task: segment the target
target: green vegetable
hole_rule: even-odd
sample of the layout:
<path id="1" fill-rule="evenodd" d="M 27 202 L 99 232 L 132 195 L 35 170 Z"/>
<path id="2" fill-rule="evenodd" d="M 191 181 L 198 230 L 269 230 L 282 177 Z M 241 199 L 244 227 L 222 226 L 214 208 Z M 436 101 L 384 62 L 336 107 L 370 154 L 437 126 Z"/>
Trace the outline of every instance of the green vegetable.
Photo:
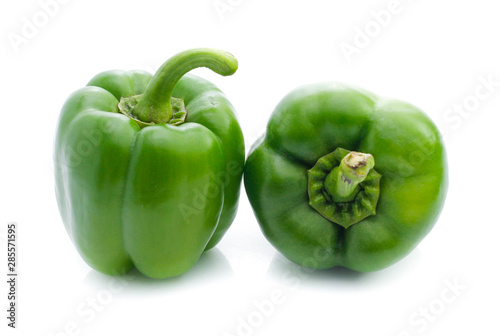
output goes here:
<path id="1" fill-rule="evenodd" d="M 55 175 L 57 200 L 62 218 L 68 232 L 84 260 L 93 268 L 105 274 L 122 274 L 134 266 L 145 275 L 154 278 L 172 277 L 184 273 L 196 263 L 203 251 L 214 247 L 220 240 L 232 222 L 236 213 L 244 161 L 244 142 L 234 109 L 221 91 L 211 83 L 201 78 L 184 74 L 197 67 L 206 67 L 224 76 L 233 74 L 237 68 L 237 61 L 230 53 L 210 49 L 194 49 L 176 55 L 163 64 L 154 77 L 143 71 L 109 71 L 98 74 L 84 87 L 70 96 L 62 109 L 55 146 Z"/>
<path id="2" fill-rule="evenodd" d="M 408 103 L 378 97 L 364 90 L 334 83 L 307 86 L 294 90 L 279 103 L 269 121 L 266 135 L 254 144 L 245 167 L 245 187 L 254 212 L 267 239 L 290 260 L 307 267 L 320 269 L 342 266 L 361 272 L 380 270 L 396 262 L 413 250 L 434 225 L 443 205 L 447 189 L 447 166 L 443 142 L 436 127 L 424 113 Z"/>

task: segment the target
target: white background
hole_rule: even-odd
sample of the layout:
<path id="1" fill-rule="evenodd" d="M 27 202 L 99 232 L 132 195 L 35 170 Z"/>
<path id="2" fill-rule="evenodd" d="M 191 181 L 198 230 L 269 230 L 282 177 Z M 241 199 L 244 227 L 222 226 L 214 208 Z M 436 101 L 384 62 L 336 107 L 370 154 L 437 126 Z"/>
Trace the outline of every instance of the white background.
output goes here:
<path id="1" fill-rule="evenodd" d="M 444 335 L 499 334 L 499 205 L 500 47 L 498 9 L 491 0 L 460 1 L 402 0 L 394 7 L 389 0 L 363 1 L 266 1 L 262 0 L 136 1 L 71 0 L 49 8 L 49 18 L 38 0 L 2 1 L 0 10 L 2 59 L 1 68 L 0 195 L 0 222 L 2 226 L 1 269 L 6 271 L 5 235 L 7 222 L 16 221 L 19 226 L 19 270 L 18 329 L 9 333 L 23 335 L 115 335 L 119 334 L 204 335 Z M 247 148 L 261 134 L 274 107 L 285 94 L 297 86 L 320 81 L 339 81 L 354 84 L 385 96 L 406 100 L 425 110 L 445 134 L 450 170 L 450 185 L 446 205 L 434 229 L 408 258 L 385 270 L 363 275 L 341 269 L 307 272 L 281 257 L 262 235 L 243 189 L 237 218 L 219 246 L 205 255 L 189 273 L 174 279 L 158 281 L 147 279 L 135 272 L 117 279 L 99 274 L 85 265 L 67 236 L 57 210 L 53 184 L 52 148 L 58 113 L 66 97 L 99 72 L 110 69 L 141 69 L 153 72 L 171 55 L 192 47 L 213 47 L 230 51 L 238 58 L 240 67 L 235 76 L 223 78 L 203 68 L 193 72 L 215 82 L 226 93 L 238 111 Z M 7 287 L 1 283 L 2 335 L 6 329 Z M 350 44 L 357 52 L 349 56 L 341 50 Z M 39 25 L 35 32 L 24 27 L 29 22 Z M 489 80 L 497 83 L 488 88 L 482 83 Z M 18 46 L 10 40 L 24 38 Z M 362 38 L 366 29 L 371 36 Z"/>

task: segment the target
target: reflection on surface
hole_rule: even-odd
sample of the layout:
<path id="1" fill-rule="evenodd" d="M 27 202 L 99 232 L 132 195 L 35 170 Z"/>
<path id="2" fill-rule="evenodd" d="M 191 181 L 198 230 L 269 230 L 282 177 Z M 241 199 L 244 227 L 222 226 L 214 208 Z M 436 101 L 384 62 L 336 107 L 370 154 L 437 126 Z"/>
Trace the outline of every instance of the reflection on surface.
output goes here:
<path id="1" fill-rule="evenodd" d="M 358 284 L 367 283 L 376 284 L 381 281 L 385 283 L 387 278 L 396 278 L 400 275 L 409 273 L 412 269 L 416 270 L 416 264 L 422 261 L 420 252 L 416 249 L 405 258 L 397 263 L 385 269 L 379 271 L 368 273 L 361 273 L 342 267 L 337 267 L 328 269 L 318 270 L 306 268 L 296 264 L 286 258 L 278 252 L 276 252 L 270 264 L 267 274 L 271 279 L 281 282 L 286 285 L 295 287 L 299 285 L 319 285 L 324 284 L 329 286 L 333 283 L 342 284 Z"/>
<path id="2" fill-rule="evenodd" d="M 204 253 L 203 253 L 200 259 L 191 270 L 182 275 L 173 278 L 161 279 L 152 279 L 147 277 L 142 274 L 135 268 L 126 274 L 114 277 L 105 275 L 94 270 L 90 270 L 84 279 L 84 283 L 91 287 L 101 288 L 107 285 L 111 280 L 119 283 L 125 283 L 127 287 L 134 289 L 142 289 L 146 290 L 150 288 L 154 290 L 159 287 L 166 288 L 181 288 L 187 285 L 194 286 L 198 283 L 205 283 L 219 279 L 230 278 L 233 276 L 233 271 L 229 262 L 222 252 L 216 247 Z"/>

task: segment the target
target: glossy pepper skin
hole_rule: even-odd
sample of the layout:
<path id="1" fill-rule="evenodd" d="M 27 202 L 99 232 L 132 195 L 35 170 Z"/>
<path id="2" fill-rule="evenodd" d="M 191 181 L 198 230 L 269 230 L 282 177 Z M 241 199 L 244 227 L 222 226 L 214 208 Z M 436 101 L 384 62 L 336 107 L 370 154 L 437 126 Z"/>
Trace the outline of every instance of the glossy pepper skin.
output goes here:
<path id="1" fill-rule="evenodd" d="M 237 61 L 228 53 L 211 49 L 193 49 L 174 56 L 159 69 L 154 78 L 148 73 L 141 71 L 108 71 L 97 75 L 83 88 L 71 94 L 61 111 L 55 146 L 55 167 L 56 195 L 61 215 L 68 233 L 85 261 L 93 268 L 103 273 L 112 275 L 125 273 L 134 266 L 147 277 L 166 278 L 184 273 L 196 263 L 203 251 L 215 246 L 230 226 L 236 213 L 244 161 L 244 142 L 233 106 L 216 86 L 201 78 L 184 74 L 193 68 L 205 66 L 222 75 L 230 75 L 236 71 Z M 137 107 L 144 102 L 142 111 Z"/>
<path id="2" fill-rule="evenodd" d="M 254 144 L 247 159 L 244 176 L 246 191 L 261 228 L 268 240 L 284 255 L 292 261 L 309 268 L 322 269 L 340 266 L 362 272 L 376 271 L 392 265 L 413 250 L 432 228 L 438 217 L 444 202 L 447 189 L 447 166 L 444 146 L 438 130 L 429 118 L 417 108 L 405 102 L 378 97 L 371 93 L 354 87 L 335 83 L 324 83 L 298 88 L 286 96 L 275 109 L 269 121 L 266 134 Z M 342 199 L 342 188 L 351 188 L 351 181 L 345 176 L 335 180 L 334 167 L 340 167 L 335 155 L 340 159 L 352 151 L 365 164 L 368 157 L 374 165 L 365 182 L 351 194 L 351 200 Z M 372 195 L 362 200 L 361 191 Z M 363 207 L 367 209 L 365 214 L 360 213 Z M 332 176 L 328 182 L 327 174 Z"/>

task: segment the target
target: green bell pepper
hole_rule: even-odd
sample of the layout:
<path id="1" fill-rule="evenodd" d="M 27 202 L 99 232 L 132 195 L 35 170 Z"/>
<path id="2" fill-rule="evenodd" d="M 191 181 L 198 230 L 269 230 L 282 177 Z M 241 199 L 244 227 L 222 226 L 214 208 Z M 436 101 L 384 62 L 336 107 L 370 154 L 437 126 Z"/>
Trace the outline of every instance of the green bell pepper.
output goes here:
<path id="1" fill-rule="evenodd" d="M 415 248 L 436 222 L 444 202 L 447 189 L 447 167 L 444 146 L 437 128 L 423 112 L 408 103 L 379 97 L 371 93 L 357 88 L 335 83 L 323 83 L 299 88 L 290 93 L 278 104 L 269 121 L 266 134 L 254 144 L 247 159 L 244 176 L 246 191 L 261 228 L 267 238 L 281 253 L 294 262 L 309 268 L 322 269 L 341 266 L 362 272 L 380 270 L 400 260 Z"/>
<path id="2" fill-rule="evenodd" d="M 172 277 L 184 273 L 196 263 L 203 251 L 216 246 L 232 222 L 236 214 L 244 162 L 244 145 L 242 133 L 233 107 L 221 91 L 211 83 L 201 78 L 185 74 L 196 67 L 207 67 L 221 75 L 231 75 L 237 70 L 237 61 L 230 53 L 212 49 L 193 49 L 176 55 L 163 64 L 154 77 L 143 71 L 109 71 L 98 74 L 83 88 L 72 94 L 62 108 L 55 145 L 55 177 L 58 206 L 66 229 L 84 260 L 93 268 L 103 273 L 112 275 L 125 273 L 134 266 L 145 275 L 154 278 Z"/>

